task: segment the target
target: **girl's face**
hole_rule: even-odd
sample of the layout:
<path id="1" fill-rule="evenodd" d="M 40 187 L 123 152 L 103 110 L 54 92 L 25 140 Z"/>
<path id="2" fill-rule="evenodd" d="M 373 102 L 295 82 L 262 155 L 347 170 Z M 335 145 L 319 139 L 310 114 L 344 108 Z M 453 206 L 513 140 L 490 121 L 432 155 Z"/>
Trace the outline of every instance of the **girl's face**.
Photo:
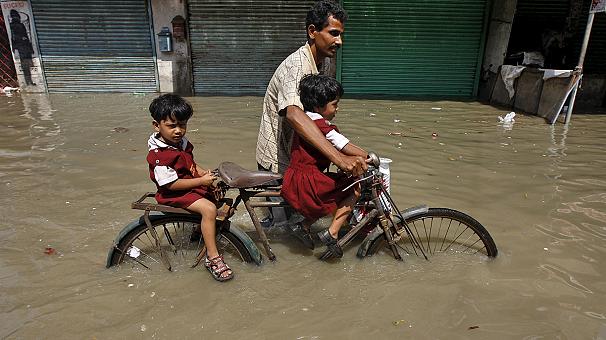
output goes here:
<path id="1" fill-rule="evenodd" d="M 153 121 L 154 130 L 159 133 L 163 141 L 170 145 L 177 147 L 181 145 L 183 136 L 185 136 L 187 128 L 187 121 L 174 121 L 171 117 L 167 117 L 166 119 L 159 122 Z"/>
<path id="2" fill-rule="evenodd" d="M 340 98 L 336 98 L 335 100 L 328 102 L 325 106 L 320 108 L 316 108 L 318 113 L 324 117 L 324 119 L 331 121 L 335 116 L 338 110 L 338 105 Z"/>

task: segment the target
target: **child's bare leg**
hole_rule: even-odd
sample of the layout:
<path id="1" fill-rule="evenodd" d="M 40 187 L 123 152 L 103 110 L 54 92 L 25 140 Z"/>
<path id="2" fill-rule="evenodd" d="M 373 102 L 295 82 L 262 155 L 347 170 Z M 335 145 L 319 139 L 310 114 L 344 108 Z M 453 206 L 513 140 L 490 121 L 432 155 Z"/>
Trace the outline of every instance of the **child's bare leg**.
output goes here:
<path id="1" fill-rule="evenodd" d="M 334 239 L 338 239 L 338 234 L 340 229 L 346 221 L 352 211 L 355 204 L 360 196 L 360 186 L 356 185 L 352 194 L 345 199 L 339 202 L 332 221 L 328 229 L 330 234 Z"/>
<path id="2" fill-rule="evenodd" d="M 233 272 L 227 265 L 219 255 L 216 243 L 216 227 L 215 223 L 217 215 L 217 209 L 214 203 L 202 197 L 187 208 L 202 215 L 201 224 L 201 230 L 207 251 L 206 265 L 216 279 L 220 281 L 230 280 L 233 276 Z"/>
<path id="3" fill-rule="evenodd" d="M 201 223 L 201 230 L 206 248 L 207 248 L 207 258 L 213 258 L 219 255 L 216 244 L 216 229 L 215 222 L 217 214 L 217 209 L 214 203 L 205 198 L 201 198 L 188 207 L 187 209 L 198 213 L 202 216 Z"/>

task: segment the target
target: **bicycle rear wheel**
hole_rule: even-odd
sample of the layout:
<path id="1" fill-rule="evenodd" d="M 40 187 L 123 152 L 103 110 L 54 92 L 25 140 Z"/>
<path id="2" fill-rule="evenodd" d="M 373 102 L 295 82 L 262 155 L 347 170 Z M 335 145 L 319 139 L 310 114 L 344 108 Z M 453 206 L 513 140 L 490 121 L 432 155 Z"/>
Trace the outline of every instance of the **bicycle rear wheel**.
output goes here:
<path id="1" fill-rule="evenodd" d="M 200 231 L 200 217 L 193 215 L 167 215 L 160 218 L 152 219 L 151 223 L 158 237 L 161 247 L 166 255 L 173 271 L 204 263 L 197 261 L 206 251 Z M 129 265 L 134 269 L 138 268 L 146 270 L 168 270 L 161 258 L 160 251 L 152 234 L 143 221 L 118 242 L 111 259 L 111 265 Z M 217 247 L 227 263 L 231 261 L 252 262 L 252 256 L 240 240 L 228 230 L 222 230 L 217 239 Z"/>
<path id="2" fill-rule="evenodd" d="M 407 254 L 430 257 L 439 254 L 467 254 L 471 255 L 478 254 L 490 257 L 496 257 L 498 252 L 495 242 L 487 230 L 476 220 L 462 212 L 446 208 L 429 208 L 428 211 L 411 217 L 405 220 L 410 234 L 406 231 L 405 225 L 398 217 L 394 218 L 394 238 L 399 251 Z M 368 249 L 367 256 L 375 254 L 388 243 L 381 232 L 372 242 Z"/>

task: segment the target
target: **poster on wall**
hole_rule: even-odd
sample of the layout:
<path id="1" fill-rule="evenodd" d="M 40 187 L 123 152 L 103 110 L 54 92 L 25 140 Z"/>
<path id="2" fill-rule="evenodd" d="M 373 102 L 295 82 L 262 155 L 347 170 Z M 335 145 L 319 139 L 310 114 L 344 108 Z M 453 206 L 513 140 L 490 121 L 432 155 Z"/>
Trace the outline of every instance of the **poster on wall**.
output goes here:
<path id="1" fill-rule="evenodd" d="M 2 0 L 1 5 L 6 27 L 9 37 L 13 58 L 18 69 L 23 76 L 20 80 L 27 86 L 37 86 L 32 77 L 32 72 L 36 66 L 34 61 L 37 54 L 34 40 L 32 32 L 32 19 L 31 9 L 28 1 L 20 0 L 6 1 Z"/>
<path id="2" fill-rule="evenodd" d="M 591 6 L 590 9 L 590 13 L 606 12 L 606 0 L 592 0 Z"/>

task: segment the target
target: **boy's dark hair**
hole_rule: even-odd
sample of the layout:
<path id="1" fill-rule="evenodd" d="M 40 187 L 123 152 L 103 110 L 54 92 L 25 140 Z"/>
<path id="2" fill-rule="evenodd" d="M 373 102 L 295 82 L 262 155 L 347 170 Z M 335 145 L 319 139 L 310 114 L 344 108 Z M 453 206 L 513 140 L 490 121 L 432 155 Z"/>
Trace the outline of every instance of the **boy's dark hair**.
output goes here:
<path id="1" fill-rule="evenodd" d="M 329 16 L 333 16 L 336 19 L 343 23 L 347 20 L 347 15 L 341 5 L 333 1 L 327 0 L 321 0 L 314 4 L 310 9 L 307 14 L 306 19 L 306 30 L 312 23 L 316 29 L 316 30 L 320 31 L 325 28 L 328 24 L 328 20 Z"/>
<path id="2" fill-rule="evenodd" d="M 164 94 L 154 99 L 149 106 L 149 110 L 153 119 L 158 122 L 165 120 L 169 117 L 173 120 L 180 121 L 187 121 L 193 114 L 193 110 L 191 104 L 183 98 L 174 94 Z"/>
<path id="3" fill-rule="evenodd" d="M 332 101 L 342 97 L 344 92 L 342 85 L 334 78 L 324 75 L 306 75 L 301 79 L 299 86 L 300 99 L 306 111 L 314 111 L 314 108 L 320 108 Z"/>

